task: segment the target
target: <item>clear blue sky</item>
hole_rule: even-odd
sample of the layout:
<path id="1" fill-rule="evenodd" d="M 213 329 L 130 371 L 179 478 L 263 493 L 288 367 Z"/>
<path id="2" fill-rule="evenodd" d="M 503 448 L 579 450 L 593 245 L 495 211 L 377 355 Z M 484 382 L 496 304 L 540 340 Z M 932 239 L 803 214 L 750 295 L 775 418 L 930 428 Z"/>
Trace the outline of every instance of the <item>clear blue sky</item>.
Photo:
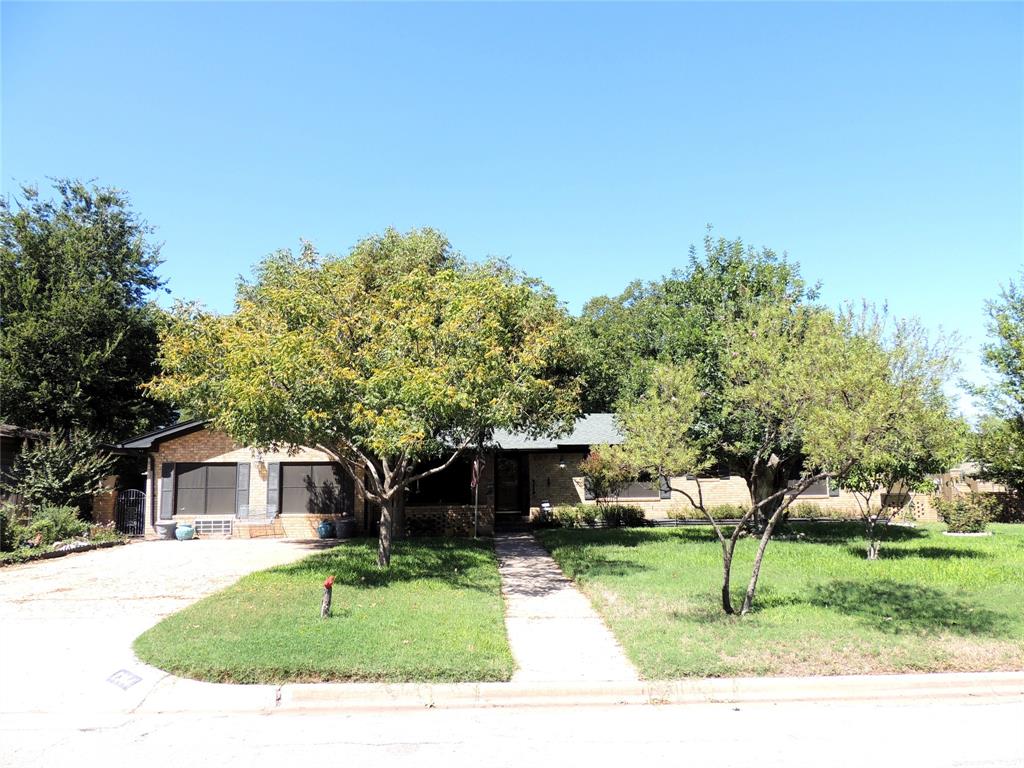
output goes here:
<path id="1" fill-rule="evenodd" d="M 139 212 L 158 230 L 171 294 L 229 311 L 236 277 L 268 252 L 309 238 L 324 251 L 344 251 L 359 238 L 387 227 L 435 226 L 469 257 L 500 255 L 550 283 L 575 311 L 592 295 L 619 292 L 632 278 L 652 279 L 684 263 L 687 249 L 711 222 L 720 234 L 789 252 L 830 303 L 865 297 L 967 336 L 965 368 L 976 376 L 984 304 L 1024 263 L 1024 7 L 1020 4 L 524 4 L 24 4 L 2 3 L 2 190 L 57 175 L 90 178 L 127 190 Z"/>

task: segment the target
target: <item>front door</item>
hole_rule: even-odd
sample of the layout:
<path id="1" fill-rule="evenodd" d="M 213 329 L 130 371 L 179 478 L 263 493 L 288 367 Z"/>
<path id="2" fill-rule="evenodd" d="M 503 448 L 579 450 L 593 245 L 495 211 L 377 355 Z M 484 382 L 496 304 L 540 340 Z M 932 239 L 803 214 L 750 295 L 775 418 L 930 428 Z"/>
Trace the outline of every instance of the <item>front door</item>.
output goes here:
<path id="1" fill-rule="evenodd" d="M 527 485 L 525 456 L 519 454 L 512 454 L 499 455 L 496 460 L 495 497 L 495 508 L 497 512 L 513 512 L 521 514 L 525 512 L 525 492 Z"/>

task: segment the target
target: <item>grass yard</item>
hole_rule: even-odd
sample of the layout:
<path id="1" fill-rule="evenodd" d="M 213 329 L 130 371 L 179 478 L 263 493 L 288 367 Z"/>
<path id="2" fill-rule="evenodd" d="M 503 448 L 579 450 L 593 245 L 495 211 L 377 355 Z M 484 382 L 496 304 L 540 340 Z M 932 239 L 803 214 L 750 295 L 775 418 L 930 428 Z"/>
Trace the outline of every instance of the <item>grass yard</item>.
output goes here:
<path id="1" fill-rule="evenodd" d="M 957 538 L 942 536 L 943 525 L 892 529 L 877 561 L 866 561 L 862 526 L 852 523 L 791 525 L 805 539 L 772 541 L 766 553 L 753 613 L 743 618 L 726 616 L 720 609 L 721 549 L 710 528 L 579 530 L 546 530 L 537 534 L 564 570 L 587 594 L 646 679 L 668 679 L 693 676 L 812 675 L 937 671 L 1024 670 L 1024 525 L 991 525 L 995 535 L 987 538 Z M 756 541 L 741 540 L 733 570 L 734 605 L 739 605 L 749 577 Z"/>
<path id="2" fill-rule="evenodd" d="M 278 683 L 300 681 L 497 681 L 510 679 L 514 666 L 505 631 L 499 575 L 492 546 L 479 541 L 422 540 L 396 542 L 391 569 L 383 572 L 376 567 L 376 541 L 354 540 L 291 564 L 252 574 L 166 619 L 136 639 L 134 648 L 142 660 L 177 675 L 211 681 L 250 683 Z M 319 616 L 323 580 L 333 573 L 333 616 L 323 621 Z"/>

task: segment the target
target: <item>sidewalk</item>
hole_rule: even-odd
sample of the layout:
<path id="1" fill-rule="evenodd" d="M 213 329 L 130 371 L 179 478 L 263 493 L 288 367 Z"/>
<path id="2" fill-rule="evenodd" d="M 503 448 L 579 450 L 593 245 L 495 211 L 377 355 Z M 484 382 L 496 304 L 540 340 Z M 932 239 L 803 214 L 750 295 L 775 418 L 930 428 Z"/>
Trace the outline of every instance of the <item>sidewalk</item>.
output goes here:
<path id="1" fill-rule="evenodd" d="M 506 605 L 506 627 L 509 641 L 517 666 L 511 683 L 551 683 L 576 681 L 597 684 L 608 682 L 637 683 L 639 675 L 590 603 L 563 574 L 557 564 L 529 533 L 497 535 L 495 545 Z"/>

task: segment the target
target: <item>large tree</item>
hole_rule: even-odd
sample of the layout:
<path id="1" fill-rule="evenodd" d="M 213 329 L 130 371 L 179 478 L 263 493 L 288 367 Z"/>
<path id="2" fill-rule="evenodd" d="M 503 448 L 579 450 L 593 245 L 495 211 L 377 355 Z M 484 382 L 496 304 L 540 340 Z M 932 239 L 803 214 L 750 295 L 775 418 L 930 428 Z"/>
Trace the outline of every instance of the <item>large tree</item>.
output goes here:
<path id="1" fill-rule="evenodd" d="M 0 201 L 0 420 L 22 426 L 44 429 L 67 441 L 74 430 L 86 430 L 105 440 L 122 439 L 135 432 L 166 421 L 172 411 L 139 388 L 156 373 L 159 311 L 149 300 L 163 284 L 156 271 L 160 262 L 158 248 L 149 241 L 150 229 L 136 216 L 123 192 L 60 179 L 54 183 L 57 200 L 44 199 L 34 187 L 24 187 L 21 196 Z"/>
<path id="2" fill-rule="evenodd" d="M 763 526 L 790 474 L 798 469 L 801 455 L 798 435 L 773 432 L 774 442 L 764 447 L 762 431 L 750 413 L 725 399 L 731 327 L 748 320 L 767 307 L 794 317 L 817 297 L 817 286 L 807 286 L 796 263 L 768 248 L 756 249 L 737 239 L 714 238 L 709 232 L 701 249 L 691 248 L 687 267 L 648 285 L 633 284 L 619 298 L 598 297 L 587 304 L 578 323 L 586 363 L 583 376 L 586 390 L 594 390 L 588 401 L 592 406 L 609 407 L 617 401 L 633 399 L 643 392 L 654 364 L 690 365 L 703 396 L 696 405 L 695 429 L 709 428 L 705 441 L 714 446 L 713 465 L 745 477 L 753 501 L 770 500 L 758 508 L 757 519 Z"/>
<path id="3" fill-rule="evenodd" d="M 983 349 L 983 361 L 994 377 L 991 385 L 980 390 L 985 409 L 974 443 L 973 456 L 979 463 L 984 477 L 1006 485 L 1019 494 L 1024 492 L 1024 271 L 1019 284 L 1012 281 L 1001 292 L 999 299 L 987 303 L 989 342 Z"/>
<path id="4" fill-rule="evenodd" d="M 739 613 L 747 613 L 753 605 L 762 562 L 773 532 L 792 502 L 812 485 L 830 477 L 842 481 L 859 467 L 875 466 L 904 438 L 893 426 L 941 393 L 942 365 L 924 365 L 901 345 L 887 346 L 877 327 L 864 327 L 819 309 L 766 305 L 730 325 L 725 335 L 721 410 L 714 416 L 701 407 L 707 395 L 702 388 L 702 373 L 695 362 L 657 365 L 647 389 L 638 399 L 620 404 L 618 419 L 626 436 L 623 450 L 636 471 L 662 478 L 693 476 L 695 484 L 671 486 L 709 521 L 721 545 L 723 569 L 721 600 L 724 612 L 735 613 L 730 586 L 734 551 L 746 523 L 759 513 L 766 517 Z M 737 526 L 721 526 L 707 510 L 700 474 L 718 461 L 719 443 L 739 414 L 746 421 L 749 443 L 744 449 L 752 458 L 753 471 L 776 460 L 777 445 L 800 444 L 800 467 L 780 489 L 754 500 Z"/>
<path id="5" fill-rule="evenodd" d="M 442 234 L 426 228 L 402 234 L 392 230 L 358 243 L 346 257 L 322 257 L 308 244 L 298 256 L 283 250 L 260 264 L 252 281 L 240 283 L 234 313 L 220 317 L 189 306 L 179 306 L 162 342 L 163 375 L 153 382 L 153 391 L 191 409 L 244 444 L 321 446 L 346 463 L 366 496 L 381 507 L 379 565 L 390 564 L 392 536 L 406 486 L 447 467 L 465 450 L 481 442 L 496 428 L 517 429 L 537 434 L 566 428 L 578 411 L 577 365 L 566 313 L 549 288 L 497 261 L 474 265 L 456 254 Z"/>

